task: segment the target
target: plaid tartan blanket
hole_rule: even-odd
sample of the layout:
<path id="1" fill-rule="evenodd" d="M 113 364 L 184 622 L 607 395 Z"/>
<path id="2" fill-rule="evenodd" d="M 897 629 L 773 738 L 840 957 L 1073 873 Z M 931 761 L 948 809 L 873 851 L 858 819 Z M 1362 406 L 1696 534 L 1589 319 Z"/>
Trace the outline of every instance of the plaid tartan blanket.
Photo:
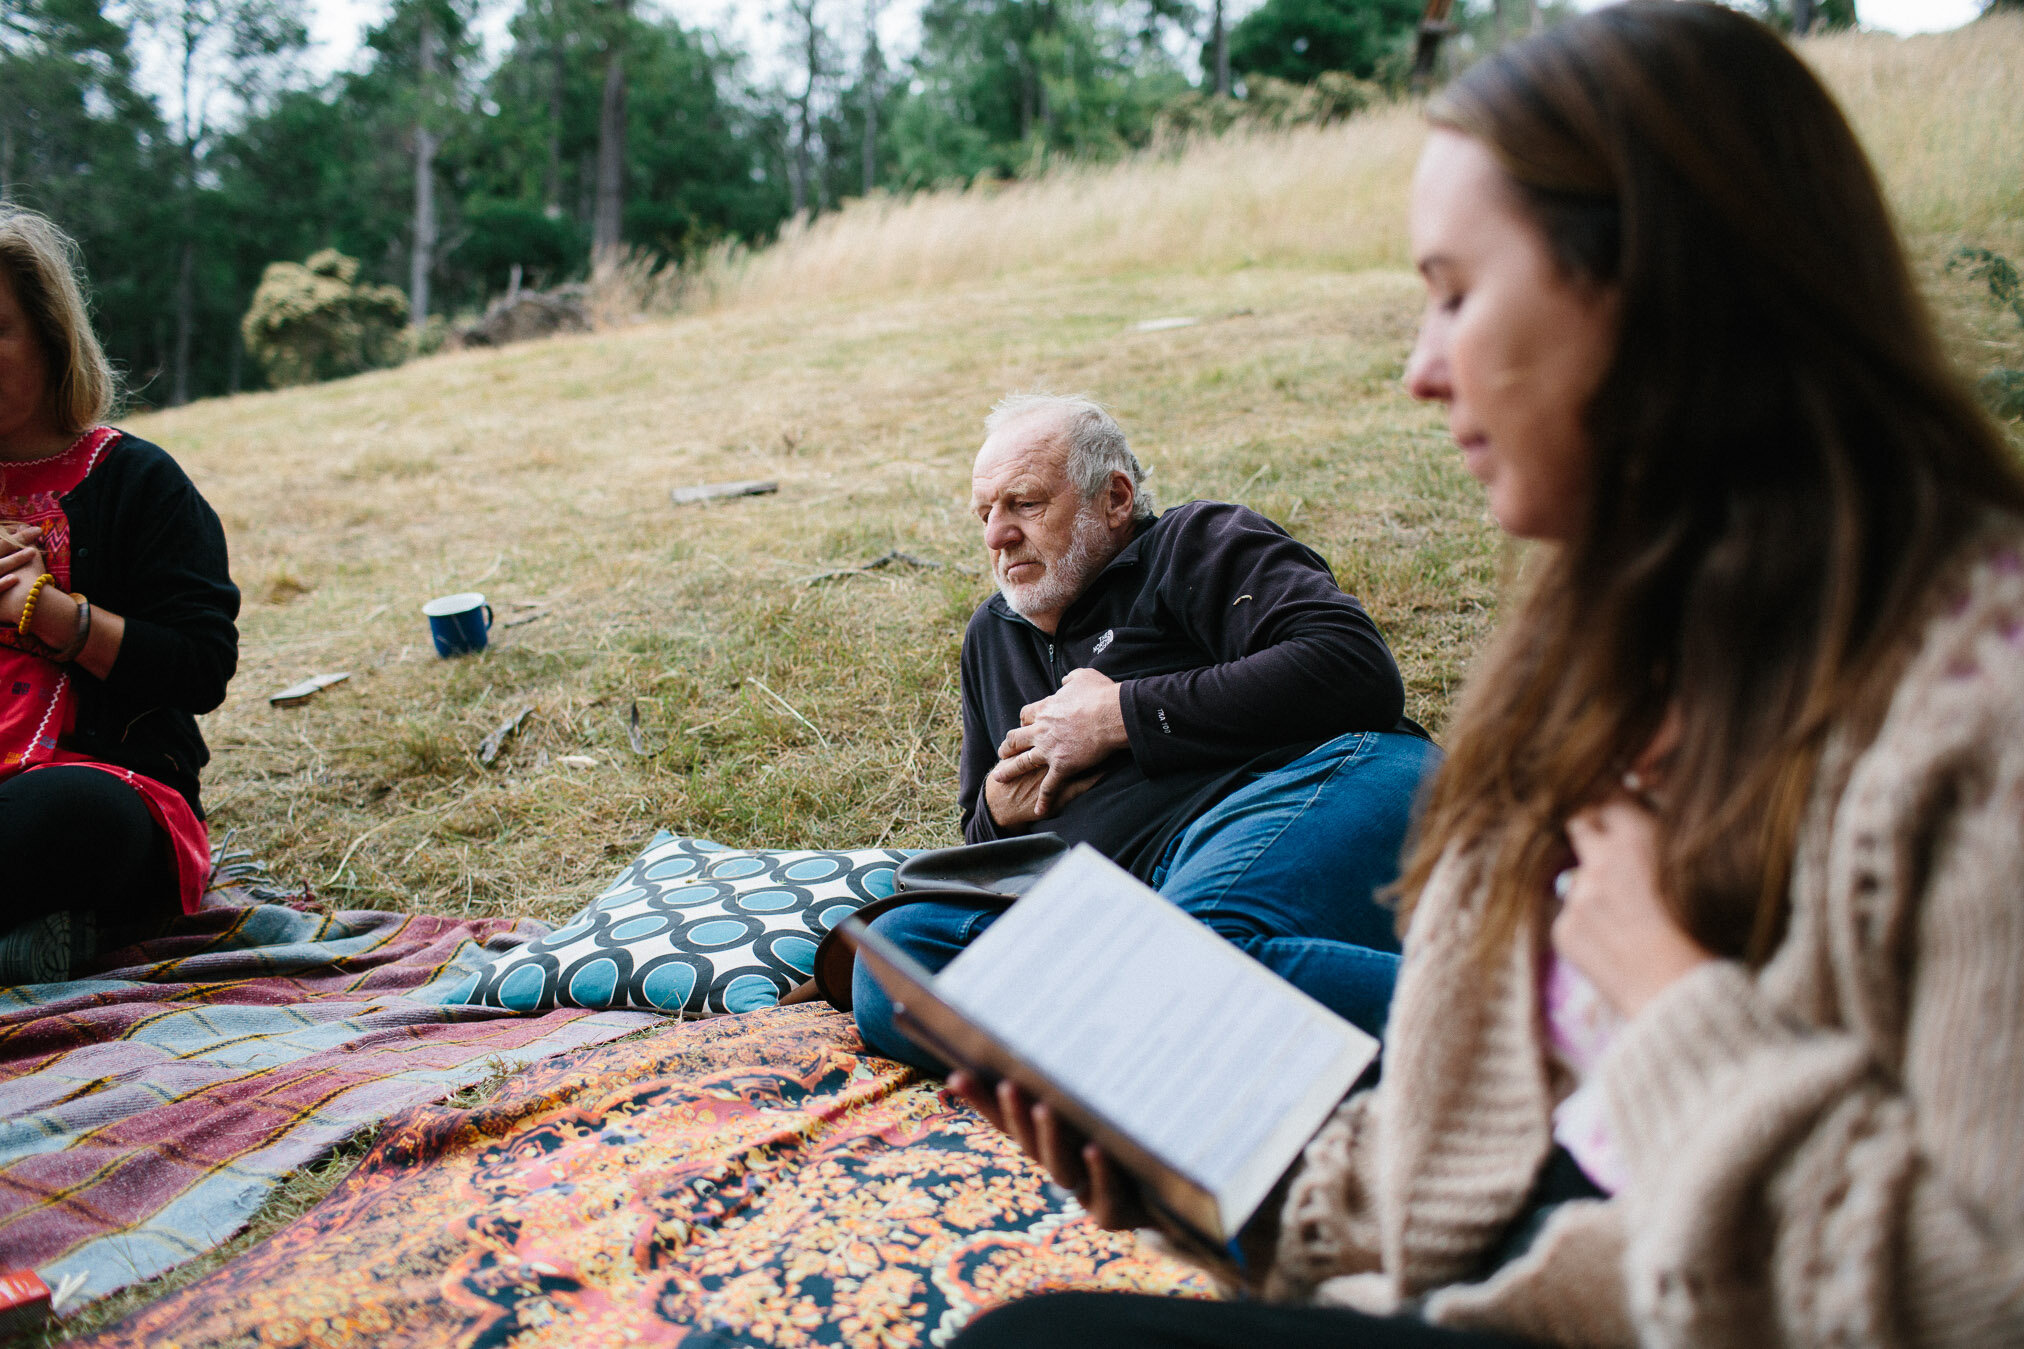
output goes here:
<path id="1" fill-rule="evenodd" d="M 108 954 L 109 969 L 70 983 L 0 989 L 0 1268 L 35 1268 L 50 1284 L 82 1277 L 65 1310 L 160 1273 L 223 1242 L 249 1219 L 281 1179 L 369 1124 L 513 1066 L 616 1037 L 658 1019 L 650 1014 L 559 1010 L 535 1017 L 432 1001 L 495 950 L 546 934 L 542 924 L 504 919 L 467 921 L 366 911 L 319 915 L 276 904 L 210 907 L 178 920 L 165 936 Z"/>
<path id="2" fill-rule="evenodd" d="M 575 1349 L 579 1346 L 925 1346 L 943 1344 L 984 1308 L 1034 1292 L 1089 1288 L 1208 1297 L 1205 1276 L 1124 1233 L 1100 1231 L 1001 1133 L 906 1067 L 865 1054 L 848 1017 L 816 1004 L 665 1026 L 654 1034 L 553 1059 L 514 1075 L 482 1106 L 422 1106 L 391 1122 L 360 1166 L 314 1209 L 211 1273 L 71 1349 L 157 1344 L 197 1349 Z"/>

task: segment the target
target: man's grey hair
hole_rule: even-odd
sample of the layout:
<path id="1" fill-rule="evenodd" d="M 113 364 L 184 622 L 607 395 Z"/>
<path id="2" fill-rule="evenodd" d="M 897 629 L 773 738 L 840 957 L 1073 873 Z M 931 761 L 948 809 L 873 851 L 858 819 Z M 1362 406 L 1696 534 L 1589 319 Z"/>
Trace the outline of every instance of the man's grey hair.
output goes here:
<path id="1" fill-rule="evenodd" d="M 1040 392 L 1013 393 L 1000 400 L 985 419 L 987 438 L 1006 425 L 1047 413 L 1055 422 L 1067 447 L 1066 471 L 1085 503 L 1094 499 L 1108 487 L 1112 473 L 1125 473 L 1134 487 L 1134 519 L 1149 520 L 1157 513 L 1155 499 L 1146 482 L 1148 473 L 1135 456 L 1120 425 L 1099 403 L 1085 395 L 1058 395 Z"/>

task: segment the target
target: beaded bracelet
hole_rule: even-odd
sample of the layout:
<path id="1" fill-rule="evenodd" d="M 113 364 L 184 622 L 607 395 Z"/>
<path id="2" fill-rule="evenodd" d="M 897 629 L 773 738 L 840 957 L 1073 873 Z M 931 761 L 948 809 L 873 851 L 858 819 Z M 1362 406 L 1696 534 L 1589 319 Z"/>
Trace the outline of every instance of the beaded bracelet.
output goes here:
<path id="1" fill-rule="evenodd" d="M 55 580 L 51 573 L 45 572 L 32 582 L 23 603 L 23 607 L 16 626 L 17 635 L 26 638 L 29 634 L 34 612 L 43 588 Z"/>

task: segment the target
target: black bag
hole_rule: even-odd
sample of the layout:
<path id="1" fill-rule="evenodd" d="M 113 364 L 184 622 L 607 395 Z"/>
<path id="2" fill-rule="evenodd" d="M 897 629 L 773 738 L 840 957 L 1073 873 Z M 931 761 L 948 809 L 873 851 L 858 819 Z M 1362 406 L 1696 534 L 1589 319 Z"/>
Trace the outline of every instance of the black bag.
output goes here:
<path id="1" fill-rule="evenodd" d="M 893 909 L 909 904 L 932 902 L 995 910 L 1006 909 L 1070 849 L 1067 843 L 1052 832 L 923 852 L 900 863 L 895 876 L 895 894 L 860 907 L 855 916 L 866 923 Z M 840 1011 L 851 1011 L 855 952 L 833 929 L 820 942 L 814 960 L 812 990 L 807 984 L 783 1001 L 805 1001 L 819 995 Z"/>

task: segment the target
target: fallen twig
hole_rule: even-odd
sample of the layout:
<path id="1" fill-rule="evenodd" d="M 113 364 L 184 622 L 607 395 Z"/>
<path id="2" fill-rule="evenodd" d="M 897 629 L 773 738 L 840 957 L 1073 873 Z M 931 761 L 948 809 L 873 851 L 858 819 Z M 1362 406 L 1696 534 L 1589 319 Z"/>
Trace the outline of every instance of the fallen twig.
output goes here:
<path id="1" fill-rule="evenodd" d="M 886 567 L 894 563 L 902 563 L 918 569 L 943 569 L 951 564 L 926 559 L 895 549 L 888 552 L 860 566 L 827 570 L 797 578 L 795 584 L 813 584 L 828 580 L 849 577 L 869 573 Z M 957 568 L 966 572 L 969 568 Z"/>
<path id="2" fill-rule="evenodd" d="M 769 479 L 708 484 L 698 484 L 674 488 L 671 492 L 672 502 L 677 505 L 691 504 L 715 499 L 776 493 L 779 489 L 779 483 Z"/>
<path id="3" fill-rule="evenodd" d="M 525 705 L 481 740 L 478 750 L 478 758 L 481 765 L 490 766 L 498 756 L 508 739 L 518 732 L 524 722 L 535 710 L 534 705 Z"/>
<path id="4" fill-rule="evenodd" d="M 415 816 L 389 818 L 368 829 L 354 839 L 342 856 L 340 862 L 323 884 L 327 887 L 336 883 L 342 875 L 356 851 L 366 840 L 395 822 L 401 818 L 415 818 Z M 415 815 L 434 813 L 429 811 L 421 811 Z"/>
<path id="5" fill-rule="evenodd" d="M 826 750 L 830 748 L 829 742 L 817 726 L 756 676 L 746 676 L 748 682 L 752 683 L 815 734 L 818 740 Z"/>
<path id="6" fill-rule="evenodd" d="M 294 706 L 305 702 L 323 689 L 349 679 L 349 672 L 336 672 L 315 675 L 269 696 L 270 704 L 276 706 Z"/>

